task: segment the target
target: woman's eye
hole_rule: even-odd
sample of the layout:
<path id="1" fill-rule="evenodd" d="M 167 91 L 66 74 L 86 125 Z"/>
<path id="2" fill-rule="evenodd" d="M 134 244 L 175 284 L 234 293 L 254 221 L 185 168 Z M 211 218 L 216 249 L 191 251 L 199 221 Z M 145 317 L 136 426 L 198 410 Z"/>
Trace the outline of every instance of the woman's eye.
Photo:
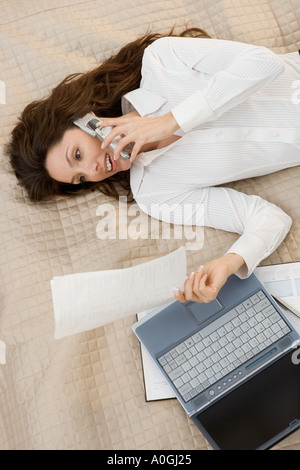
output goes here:
<path id="1" fill-rule="evenodd" d="M 85 183 L 86 181 L 86 179 L 84 175 L 81 175 L 79 178 L 80 183 Z"/>
<path id="2" fill-rule="evenodd" d="M 80 160 L 81 158 L 80 150 L 78 149 L 76 149 L 74 156 L 76 160 Z"/>

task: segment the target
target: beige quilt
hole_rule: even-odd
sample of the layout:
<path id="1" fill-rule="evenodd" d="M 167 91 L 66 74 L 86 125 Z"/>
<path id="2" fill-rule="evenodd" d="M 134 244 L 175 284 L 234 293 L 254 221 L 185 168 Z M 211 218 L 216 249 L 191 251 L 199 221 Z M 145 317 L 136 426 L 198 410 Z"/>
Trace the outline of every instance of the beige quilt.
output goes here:
<path id="1" fill-rule="evenodd" d="M 186 243 L 185 239 L 159 237 L 115 238 L 101 239 L 97 234 L 99 207 L 106 203 L 115 205 L 111 217 L 118 216 L 118 204 L 97 192 L 68 199 L 60 197 L 49 203 L 32 204 L 18 185 L 2 149 L 23 107 L 31 101 L 44 95 L 69 73 L 89 70 L 124 44 L 149 30 L 167 32 L 174 24 L 180 29 L 185 25 L 203 27 L 211 36 L 264 45 L 279 53 L 300 49 L 300 0 L 15 0 L 9 3 L 1 0 L 0 31 L 0 188 L 0 254 L 1 258 L 0 311 L 0 339 L 6 343 L 6 364 L 0 364 L 0 445 L 6 450 L 75 449 L 100 449 L 205 450 L 211 448 L 175 399 L 146 403 L 145 397 L 139 344 L 131 329 L 135 316 L 58 340 L 54 339 L 54 316 L 50 286 L 53 276 L 82 272 L 129 267 L 168 253 Z M 265 260 L 264 264 L 300 261 L 300 168 L 292 168 L 269 176 L 236 182 L 232 187 L 250 194 L 255 193 L 282 207 L 293 219 L 292 229 L 278 250 Z M 192 269 L 227 250 L 237 235 L 206 228 L 202 249 L 188 251 L 188 270 Z M 277 445 L 276 449 L 300 449 L 300 429 Z M 143 223 L 149 223 L 145 215 Z"/>

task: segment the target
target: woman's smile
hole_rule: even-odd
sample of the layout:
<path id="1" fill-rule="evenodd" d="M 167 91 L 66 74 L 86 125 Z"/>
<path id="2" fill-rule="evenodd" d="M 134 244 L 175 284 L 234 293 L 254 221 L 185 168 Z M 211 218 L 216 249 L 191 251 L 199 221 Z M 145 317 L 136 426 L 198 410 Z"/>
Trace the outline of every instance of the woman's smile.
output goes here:
<path id="1" fill-rule="evenodd" d="M 106 168 L 106 172 L 109 173 L 111 171 L 115 171 L 117 168 L 117 164 L 113 157 L 108 153 L 106 153 L 105 156 Z"/>

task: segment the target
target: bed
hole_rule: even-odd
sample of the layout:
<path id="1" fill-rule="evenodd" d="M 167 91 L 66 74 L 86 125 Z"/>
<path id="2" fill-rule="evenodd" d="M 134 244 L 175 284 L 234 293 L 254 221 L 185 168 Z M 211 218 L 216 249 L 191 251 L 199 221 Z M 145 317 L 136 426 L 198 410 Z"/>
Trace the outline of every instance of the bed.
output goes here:
<path id="1" fill-rule="evenodd" d="M 183 239 L 157 237 L 114 238 L 100 239 L 97 233 L 100 205 L 112 204 L 117 215 L 120 209 L 118 203 L 96 191 L 70 198 L 57 197 L 54 201 L 32 204 L 18 184 L 3 149 L 18 116 L 27 103 L 44 96 L 62 79 L 70 73 L 90 70 L 127 42 L 148 31 L 168 32 L 172 25 L 181 30 L 185 25 L 202 27 L 213 37 L 247 42 L 267 46 L 277 53 L 297 51 L 300 47 L 300 0 L 113 0 L 109 2 L 102 0 L 15 0 L 11 2 L 2 2 L 0 24 L 0 143 L 1 147 L 0 166 L 0 245 L 1 249 L 0 322 L 0 340 L 6 344 L 6 363 L 0 364 L 0 447 L 7 450 L 210 450 L 210 446 L 175 399 L 146 402 L 145 396 L 140 346 L 131 328 L 136 319 L 135 314 L 94 329 L 59 339 L 54 338 L 55 326 L 50 281 L 53 277 L 74 273 L 130 267 L 169 253 L 187 242 Z M 293 224 L 290 232 L 282 244 L 263 264 L 272 264 L 300 261 L 300 168 L 296 167 L 267 176 L 235 182 L 231 187 L 249 194 L 257 194 L 278 205 L 292 217 Z M 236 234 L 205 228 L 203 245 L 200 250 L 187 250 L 188 271 L 224 253 L 236 238 Z M 276 445 L 273 449 L 300 450 L 300 429 Z"/>

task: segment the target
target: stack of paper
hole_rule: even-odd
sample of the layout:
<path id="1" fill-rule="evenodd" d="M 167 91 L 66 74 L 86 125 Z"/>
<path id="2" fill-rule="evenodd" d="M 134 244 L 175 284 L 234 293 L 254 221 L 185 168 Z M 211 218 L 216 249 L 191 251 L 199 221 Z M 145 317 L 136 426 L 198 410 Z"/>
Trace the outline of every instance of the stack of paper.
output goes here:
<path id="1" fill-rule="evenodd" d="M 300 262 L 289 263 L 267 266 L 257 267 L 254 272 L 260 281 L 268 291 L 279 303 L 280 308 L 282 309 L 287 318 L 300 335 Z"/>

